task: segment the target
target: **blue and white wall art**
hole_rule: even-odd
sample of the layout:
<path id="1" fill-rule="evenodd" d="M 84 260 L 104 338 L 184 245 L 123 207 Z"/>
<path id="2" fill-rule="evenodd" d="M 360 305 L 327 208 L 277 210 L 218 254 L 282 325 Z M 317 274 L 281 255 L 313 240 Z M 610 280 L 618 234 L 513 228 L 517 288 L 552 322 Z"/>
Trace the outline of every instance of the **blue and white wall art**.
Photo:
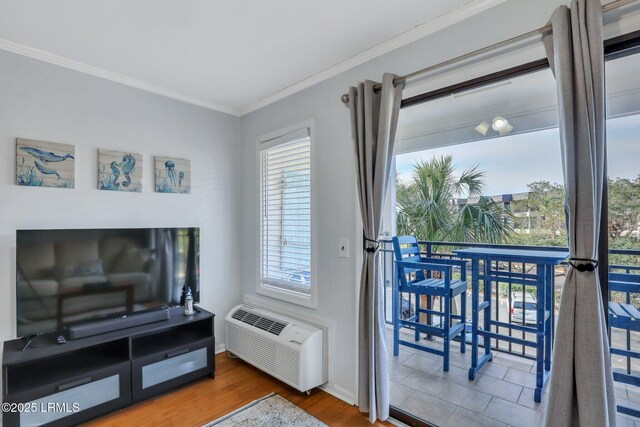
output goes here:
<path id="1" fill-rule="evenodd" d="M 103 190 L 134 192 L 142 192 L 142 179 L 143 163 L 141 154 L 120 151 L 104 150 L 98 150 L 98 189 Z"/>
<path id="2" fill-rule="evenodd" d="M 191 160 L 172 157 L 165 157 L 155 156 L 155 184 L 156 192 L 161 193 L 182 193 L 189 194 L 191 191 Z"/>
<path id="3" fill-rule="evenodd" d="M 71 145 L 23 139 L 17 138 L 16 143 L 16 181 L 17 185 L 65 188 L 75 188 L 75 147 Z"/>

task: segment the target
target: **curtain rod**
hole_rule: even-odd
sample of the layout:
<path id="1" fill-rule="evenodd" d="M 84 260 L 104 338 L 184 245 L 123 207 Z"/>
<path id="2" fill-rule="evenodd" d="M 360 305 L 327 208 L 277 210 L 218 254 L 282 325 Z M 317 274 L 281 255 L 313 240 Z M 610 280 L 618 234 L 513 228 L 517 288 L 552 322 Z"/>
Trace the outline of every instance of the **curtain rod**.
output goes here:
<path id="1" fill-rule="evenodd" d="M 394 85 L 405 82 L 408 80 L 433 71 L 480 55 L 530 38 L 535 36 L 544 34 L 552 31 L 552 27 L 550 24 L 528 32 L 488 46 L 462 55 L 428 67 L 415 71 L 404 76 L 400 76 L 394 79 Z M 639 0 L 616 0 L 602 6 L 602 13 L 608 12 L 638 1 Z M 349 103 L 349 94 L 344 94 L 340 97 L 343 103 Z M 378 91 L 381 87 L 380 84 L 376 84 L 373 89 Z"/>

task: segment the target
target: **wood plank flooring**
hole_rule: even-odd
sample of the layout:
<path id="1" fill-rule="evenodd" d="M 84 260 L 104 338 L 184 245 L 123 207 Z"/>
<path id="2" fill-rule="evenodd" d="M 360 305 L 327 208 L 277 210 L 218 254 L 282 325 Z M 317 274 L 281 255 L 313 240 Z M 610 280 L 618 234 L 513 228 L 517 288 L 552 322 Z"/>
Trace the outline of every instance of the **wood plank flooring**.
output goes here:
<path id="1" fill-rule="evenodd" d="M 324 422 L 331 426 L 369 426 L 367 415 L 360 412 L 356 406 L 352 406 L 319 389 L 313 390 L 310 396 L 296 390 L 243 362 L 237 359 L 228 358 L 226 352 L 216 355 L 216 379 L 207 378 L 122 410 L 94 420 L 84 426 L 103 427 L 143 426 L 166 427 L 182 426 L 187 427 L 199 427 L 272 392 L 276 392 Z M 392 426 L 388 423 L 376 422 L 373 426 Z"/>

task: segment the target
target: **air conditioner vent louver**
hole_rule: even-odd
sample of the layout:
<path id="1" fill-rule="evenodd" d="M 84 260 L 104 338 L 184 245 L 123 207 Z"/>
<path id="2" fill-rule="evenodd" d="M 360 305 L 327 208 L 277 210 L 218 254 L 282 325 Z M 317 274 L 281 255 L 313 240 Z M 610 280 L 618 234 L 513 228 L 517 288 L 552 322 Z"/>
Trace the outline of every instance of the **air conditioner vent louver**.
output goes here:
<path id="1" fill-rule="evenodd" d="M 260 318 L 260 316 L 258 316 L 252 313 L 248 313 L 242 320 L 243 322 L 248 324 L 251 325 L 255 325 L 256 323 Z"/>
<path id="2" fill-rule="evenodd" d="M 264 310 L 244 305 L 240 305 L 231 310 L 226 317 L 226 339 L 225 343 L 227 351 L 301 391 L 307 391 L 326 382 L 324 370 L 323 330 L 297 320 Z"/>
<path id="3" fill-rule="evenodd" d="M 268 332 L 272 333 L 279 336 L 282 331 L 287 325 L 287 324 L 276 322 L 274 322 L 274 323 L 268 331 Z"/>
<path id="4" fill-rule="evenodd" d="M 256 327 L 263 330 L 268 331 L 272 327 L 275 322 L 272 320 L 261 317 L 255 324 Z"/>
<path id="5" fill-rule="evenodd" d="M 248 313 L 245 311 L 241 309 L 239 309 L 235 311 L 232 316 L 234 319 L 242 321 L 242 320 Z"/>
<path id="6" fill-rule="evenodd" d="M 232 318 L 266 331 L 275 335 L 279 336 L 284 329 L 288 324 L 271 319 L 251 313 L 241 309 L 239 309 L 232 313 Z"/>

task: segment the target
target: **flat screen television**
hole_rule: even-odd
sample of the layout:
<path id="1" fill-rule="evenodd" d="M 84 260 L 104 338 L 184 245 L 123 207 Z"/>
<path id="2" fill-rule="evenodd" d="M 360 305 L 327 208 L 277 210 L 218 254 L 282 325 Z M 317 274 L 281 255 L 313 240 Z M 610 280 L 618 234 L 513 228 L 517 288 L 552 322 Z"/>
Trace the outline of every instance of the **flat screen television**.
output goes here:
<path id="1" fill-rule="evenodd" d="M 16 239 L 16 265 L 17 335 L 21 337 L 61 330 L 69 326 L 179 305 L 183 304 L 186 288 L 190 289 L 195 302 L 199 302 L 200 289 L 199 272 L 199 228 L 128 228 L 120 229 L 17 230 Z"/>

